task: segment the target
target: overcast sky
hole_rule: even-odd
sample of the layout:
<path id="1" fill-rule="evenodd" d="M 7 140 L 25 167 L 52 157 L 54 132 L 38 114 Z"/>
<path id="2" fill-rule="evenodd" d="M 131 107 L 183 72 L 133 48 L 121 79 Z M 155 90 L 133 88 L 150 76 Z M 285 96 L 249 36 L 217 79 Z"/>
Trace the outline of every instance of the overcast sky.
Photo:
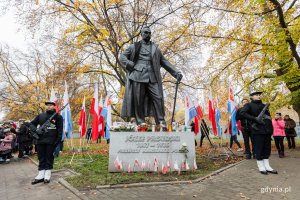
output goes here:
<path id="1" fill-rule="evenodd" d="M 5 15 L 0 15 L 0 23 L 1 27 L 0 36 L 0 43 L 3 44 L 7 44 L 12 47 L 24 50 L 25 48 L 26 50 L 26 44 L 30 42 L 31 42 L 28 36 L 27 38 L 26 35 L 24 31 L 22 31 L 21 26 L 18 22 L 15 16 L 14 10 L 10 9 Z"/>
<path id="2" fill-rule="evenodd" d="M 0 24 L 1 28 L 0 35 L 0 44 L 2 45 L 6 44 L 10 46 L 11 47 L 17 48 L 23 50 L 25 50 L 27 45 L 28 44 L 32 42 L 29 38 L 31 37 L 26 37 L 26 33 L 20 29 L 21 27 L 17 20 L 13 9 L 11 9 L 4 15 L 0 15 Z M 3 116 L 3 112 L 0 112 L 0 120 L 1 120 Z"/>

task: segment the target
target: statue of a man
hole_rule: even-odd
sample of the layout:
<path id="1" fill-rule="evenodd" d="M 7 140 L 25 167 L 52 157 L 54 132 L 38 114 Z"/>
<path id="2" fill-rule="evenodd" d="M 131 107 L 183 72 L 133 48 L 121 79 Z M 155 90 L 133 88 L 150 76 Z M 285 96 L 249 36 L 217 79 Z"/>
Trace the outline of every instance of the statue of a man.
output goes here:
<path id="1" fill-rule="evenodd" d="M 151 31 L 149 27 L 143 27 L 141 31 L 142 40 L 131 45 L 120 56 L 120 61 L 123 67 L 127 70 L 128 74 L 125 88 L 125 92 L 121 115 L 123 117 L 134 117 L 136 120 L 138 125 L 145 124 L 145 117 L 150 116 L 154 116 L 155 118 L 156 124 L 166 125 L 164 118 L 165 113 L 164 108 L 162 81 L 160 70 L 161 66 L 180 82 L 183 76 L 180 71 L 165 58 L 156 44 L 151 41 Z"/>

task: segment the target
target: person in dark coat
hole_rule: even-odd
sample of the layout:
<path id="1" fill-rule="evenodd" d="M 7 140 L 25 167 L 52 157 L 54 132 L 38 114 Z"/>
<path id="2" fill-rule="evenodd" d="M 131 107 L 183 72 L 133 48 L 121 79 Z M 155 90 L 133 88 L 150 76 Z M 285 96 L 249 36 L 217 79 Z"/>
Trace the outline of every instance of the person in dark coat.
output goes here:
<path id="1" fill-rule="evenodd" d="M 251 132 L 253 136 L 254 145 L 257 163 L 259 171 L 266 176 L 268 173 L 277 174 L 278 172 L 271 167 L 269 163 L 269 159 L 271 151 L 271 137 L 273 133 L 272 118 L 271 120 L 270 114 L 268 110 L 266 111 L 262 120 L 260 120 L 257 118 L 265 106 L 261 100 L 261 96 L 262 92 L 254 92 L 250 94 L 252 101 L 244 106 L 240 111 L 240 115 L 244 118 L 248 120 L 251 126 Z"/>
<path id="2" fill-rule="evenodd" d="M 208 136 L 209 134 L 209 129 L 204 119 L 202 117 L 201 122 L 200 128 L 201 134 L 200 143 L 200 147 L 202 147 L 203 141 L 203 140 L 207 134 Z"/>
<path id="3" fill-rule="evenodd" d="M 284 118 L 285 126 L 284 130 L 285 128 L 286 139 L 287 137 L 288 145 L 289 149 L 295 149 L 295 138 L 297 135 L 295 130 L 296 124 L 294 120 L 289 117 L 289 115 L 285 115 Z"/>
<path id="4" fill-rule="evenodd" d="M 26 122 L 22 120 L 19 120 L 20 127 L 19 128 L 17 132 L 17 140 L 19 144 L 19 151 L 18 158 L 22 158 L 24 157 L 24 153 L 25 151 L 25 155 L 29 155 L 32 148 L 32 143 L 33 139 L 30 135 L 30 129 L 29 131 L 30 123 L 28 122 Z"/>
<path id="5" fill-rule="evenodd" d="M 164 119 L 165 114 L 164 107 L 162 80 L 160 70 L 161 66 L 180 82 L 183 76 L 180 71 L 165 58 L 162 53 L 157 44 L 153 43 L 151 40 L 151 31 L 149 27 L 143 27 L 141 31 L 142 40 L 131 45 L 120 55 L 120 61 L 123 67 L 127 72 L 127 78 L 125 86 L 125 93 L 121 113 L 121 117 L 134 117 L 137 121 L 137 125 L 145 124 L 145 117 L 150 116 L 154 116 L 157 125 L 161 125 L 166 128 L 166 123 Z"/>
<path id="6" fill-rule="evenodd" d="M 57 113 L 55 117 L 50 121 L 51 125 L 46 128 L 46 132 L 39 134 L 39 138 L 36 142 L 39 164 L 38 168 L 39 172 L 38 174 L 32 182 L 32 184 L 41 183 L 39 182 L 49 183 L 51 176 L 51 169 L 53 169 L 54 157 L 53 153 L 56 147 L 61 140 L 63 131 L 63 119 L 61 115 Z M 32 131 L 36 131 L 38 125 L 42 126 L 55 112 L 56 114 L 55 106 L 54 102 L 48 101 L 50 102 L 45 102 L 46 108 L 46 112 L 40 114 L 32 120 L 30 128 Z"/>
<path id="7" fill-rule="evenodd" d="M 196 130 L 195 127 L 195 123 L 193 120 L 190 125 L 191 127 L 191 132 L 195 133 L 196 135 L 195 130 Z M 197 146 L 197 142 L 195 138 L 195 146 Z"/>
<path id="8" fill-rule="evenodd" d="M 239 108 L 237 112 L 236 118 L 237 122 L 239 119 L 241 123 L 241 129 L 244 141 L 244 143 L 246 159 L 251 159 L 253 154 L 253 158 L 255 158 L 254 150 L 254 146 L 253 137 L 252 137 L 250 124 L 247 119 L 243 118 L 240 114 L 242 107 L 240 108 Z M 249 102 L 248 98 L 243 98 L 242 102 L 242 106 L 244 107 Z M 250 145 L 250 140 L 251 142 L 251 146 Z M 251 149 L 252 149 L 252 153 L 251 154 Z M 252 146 L 252 148 L 251 147 Z"/>
<path id="9" fill-rule="evenodd" d="M 237 138 L 237 134 L 233 135 L 232 134 L 233 130 L 232 132 L 232 124 L 231 119 L 228 123 L 228 127 L 224 130 L 224 134 L 225 133 L 229 132 L 230 136 L 230 149 L 232 149 L 233 143 L 234 142 L 237 144 L 238 148 L 237 152 L 239 152 L 243 151 L 242 147 Z"/>

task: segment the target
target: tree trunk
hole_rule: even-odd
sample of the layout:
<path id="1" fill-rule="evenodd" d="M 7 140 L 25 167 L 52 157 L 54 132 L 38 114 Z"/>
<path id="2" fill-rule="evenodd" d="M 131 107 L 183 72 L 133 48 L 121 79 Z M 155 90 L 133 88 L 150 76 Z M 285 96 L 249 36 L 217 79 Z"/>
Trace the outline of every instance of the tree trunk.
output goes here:
<path id="1" fill-rule="evenodd" d="M 299 98 L 297 102 L 296 100 L 296 102 L 292 104 L 293 108 L 297 113 L 299 118 L 299 123 L 300 121 L 300 103 Z"/>

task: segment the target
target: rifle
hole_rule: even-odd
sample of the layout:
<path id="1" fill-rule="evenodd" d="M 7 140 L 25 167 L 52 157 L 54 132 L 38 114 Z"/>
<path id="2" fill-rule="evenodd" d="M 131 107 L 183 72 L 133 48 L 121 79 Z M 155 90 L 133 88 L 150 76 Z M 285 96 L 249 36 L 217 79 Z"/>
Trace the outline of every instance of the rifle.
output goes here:
<path id="1" fill-rule="evenodd" d="M 67 104 L 63 106 L 64 107 L 61 107 L 59 111 L 54 113 L 48 120 L 37 129 L 36 130 L 33 135 L 34 138 L 37 139 L 39 138 L 39 135 L 42 135 L 48 132 L 48 129 L 51 124 L 52 119 L 59 113 L 66 108 L 67 105 L 69 105 L 69 103 L 67 103 Z"/>
<path id="2" fill-rule="evenodd" d="M 252 128 L 255 130 L 259 130 L 258 129 L 257 125 L 259 121 L 260 124 L 264 124 L 263 119 L 269 118 L 265 115 L 265 113 L 269 107 L 271 102 L 273 102 L 276 98 L 278 94 L 278 92 L 276 92 L 276 93 L 273 97 L 270 102 L 266 103 L 263 109 L 257 117 L 255 117 L 256 121 L 255 119 L 256 123 L 252 124 Z"/>

